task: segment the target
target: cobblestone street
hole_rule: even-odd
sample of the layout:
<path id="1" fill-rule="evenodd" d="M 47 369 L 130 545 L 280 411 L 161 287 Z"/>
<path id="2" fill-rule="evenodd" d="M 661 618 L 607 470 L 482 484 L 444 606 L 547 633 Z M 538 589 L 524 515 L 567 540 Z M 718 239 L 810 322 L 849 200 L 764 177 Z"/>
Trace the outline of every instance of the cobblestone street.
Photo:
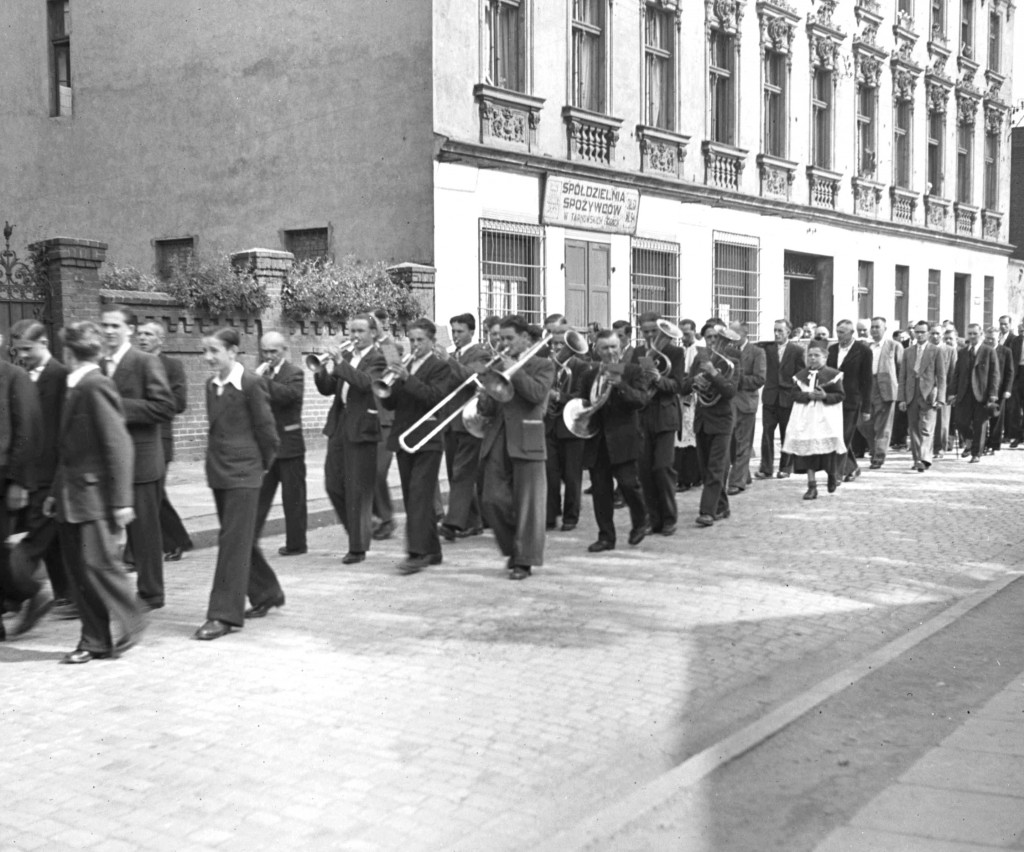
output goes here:
<path id="1" fill-rule="evenodd" d="M 530 848 L 664 773 L 681 761 L 990 583 L 1020 570 L 1020 489 L 1024 452 L 1006 451 L 975 466 L 947 456 L 924 475 L 912 472 L 906 453 L 815 502 L 803 502 L 803 478 L 759 482 L 733 501 L 732 518 L 707 530 L 693 526 L 698 493 L 680 494 L 680 532 L 628 548 L 620 511 L 620 549 L 593 557 L 585 548 L 596 536 L 588 497 L 579 529 L 548 535 L 547 564 L 525 582 L 510 583 L 489 534 L 445 547 L 444 564 L 412 577 L 396 576 L 402 539 L 385 542 L 359 566 L 341 567 L 345 537 L 337 526 L 311 531 L 307 557 L 277 558 L 280 535 L 263 540 L 287 595 L 287 606 L 214 643 L 188 641 L 204 617 L 215 551 L 197 550 L 167 567 L 168 606 L 154 614 L 143 642 L 122 659 L 69 668 L 55 663 L 77 640 L 77 623 L 46 620 L 32 634 L 0 645 L 3 731 L 0 849 L 142 849 L 509 850 Z"/>

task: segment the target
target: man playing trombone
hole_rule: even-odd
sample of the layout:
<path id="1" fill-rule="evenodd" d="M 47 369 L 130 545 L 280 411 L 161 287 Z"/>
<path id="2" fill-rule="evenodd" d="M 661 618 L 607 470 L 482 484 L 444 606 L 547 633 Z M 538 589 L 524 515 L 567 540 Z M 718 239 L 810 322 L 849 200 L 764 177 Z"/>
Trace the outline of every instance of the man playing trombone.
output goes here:
<path id="1" fill-rule="evenodd" d="M 501 383 L 505 388 L 507 401 L 499 401 L 490 392 L 482 398 L 479 406 L 480 414 L 490 418 L 481 444 L 481 461 L 483 472 L 482 507 L 484 516 L 493 530 L 500 550 L 508 559 L 511 579 L 520 580 L 530 576 L 532 566 L 543 565 L 545 529 L 545 466 L 546 452 L 544 418 L 549 392 L 554 380 L 554 367 L 549 359 L 536 356 L 547 338 L 533 344 L 529 324 L 519 315 L 501 320 L 500 331 L 503 346 Z"/>
<path id="2" fill-rule="evenodd" d="M 587 548 L 591 553 L 614 549 L 616 541 L 614 518 L 614 482 L 617 482 L 624 500 L 629 509 L 632 526 L 628 540 L 631 545 L 639 544 L 650 530 L 643 494 L 637 478 L 636 461 L 640 452 L 639 412 L 647 402 L 647 383 L 641 368 L 637 364 L 621 363 L 621 342 L 614 330 L 602 330 L 595 335 L 595 345 L 600 363 L 589 368 L 580 380 L 579 397 L 586 402 L 581 408 L 576 403 L 567 407 L 567 424 L 576 434 L 589 436 L 584 448 L 584 464 L 590 472 L 594 513 L 598 528 L 598 539 Z"/>
<path id="3" fill-rule="evenodd" d="M 315 385 L 322 395 L 335 397 L 323 432 L 328 438 L 325 472 L 326 490 L 334 508 L 349 537 L 349 550 L 342 560 L 343 565 L 363 562 L 371 540 L 371 513 L 377 461 L 377 445 L 381 438 L 381 429 L 372 384 L 383 375 L 386 364 L 384 356 L 373 346 L 375 325 L 373 318 L 366 314 L 357 314 L 348 321 L 349 342 L 342 346 L 332 340 L 314 376 Z"/>

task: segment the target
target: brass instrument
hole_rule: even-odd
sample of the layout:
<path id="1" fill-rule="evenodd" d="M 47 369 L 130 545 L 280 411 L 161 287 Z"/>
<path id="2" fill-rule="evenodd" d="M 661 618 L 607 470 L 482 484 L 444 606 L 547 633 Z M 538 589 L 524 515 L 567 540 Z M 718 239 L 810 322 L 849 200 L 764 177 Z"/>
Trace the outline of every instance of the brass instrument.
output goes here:
<path id="1" fill-rule="evenodd" d="M 327 353 L 311 353 L 305 356 L 304 362 L 307 369 L 316 372 L 320 367 L 328 362 L 333 360 L 333 357 Z M 354 349 L 354 343 L 351 341 L 346 341 L 340 348 L 340 352 L 344 353 Z"/>
<path id="2" fill-rule="evenodd" d="M 610 397 L 612 386 L 607 374 L 604 363 L 602 364 L 591 387 L 589 401 L 574 399 L 566 403 L 562 413 L 564 423 L 567 429 L 578 438 L 587 439 L 594 437 L 597 433 L 596 427 L 591 422 L 594 414 L 605 405 Z M 609 363 L 619 363 L 618 354 L 616 359 Z"/>
<path id="3" fill-rule="evenodd" d="M 372 391 L 377 398 L 384 399 L 390 397 L 393 391 L 393 387 L 398 378 L 398 373 L 393 367 L 389 367 L 384 372 L 380 378 L 373 381 L 371 387 Z M 414 361 L 414 357 L 411 353 L 402 357 L 401 362 L 401 366 L 406 367 Z"/>
<path id="4" fill-rule="evenodd" d="M 709 407 L 718 403 L 721 399 L 721 394 L 715 387 L 710 378 L 704 372 L 699 372 L 694 379 L 694 390 L 698 405 Z M 722 362 L 721 373 L 728 380 L 734 372 L 736 365 L 729 356 L 717 350 L 713 344 L 705 347 L 710 360 L 717 358 Z M 718 328 L 718 339 L 733 342 L 739 339 L 739 335 L 727 328 Z"/>
<path id="5" fill-rule="evenodd" d="M 667 376 L 671 370 L 671 360 L 661 349 L 667 345 L 673 344 L 683 337 L 683 331 L 679 326 L 665 319 L 658 319 L 657 323 L 658 333 L 653 342 L 648 345 L 648 352 L 662 377 Z"/>
<path id="6" fill-rule="evenodd" d="M 559 404 L 570 391 L 572 382 L 572 370 L 569 363 L 573 357 L 585 355 L 589 350 L 589 345 L 585 338 L 573 329 L 565 331 L 563 346 L 558 353 L 552 356 L 552 360 L 557 369 L 554 387 L 549 399 L 548 408 L 548 414 L 553 417 L 558 416 L 560 408 Z"/>
<path id="7" fill-rule="evenodd" d="M 500 372 L 489 370 L 482 373 L 478 377 L 482 387 L 483 391 L 498 402 L 507 403 L 513 398 L 515 392 L 511 382 L 511 377 L 523 367 L 528 360 L 539 352 L 550 340 L 552 335 L 546 332 L 539 340 L 521 353 L 517 361 L 504 371 Z"/>

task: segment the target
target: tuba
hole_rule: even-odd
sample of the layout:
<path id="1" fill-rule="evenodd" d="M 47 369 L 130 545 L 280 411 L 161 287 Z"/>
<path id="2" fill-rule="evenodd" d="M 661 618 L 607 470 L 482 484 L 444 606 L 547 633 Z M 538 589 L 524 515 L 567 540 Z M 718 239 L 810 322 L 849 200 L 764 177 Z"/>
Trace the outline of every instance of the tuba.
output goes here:
<path id="1" fill-rule="evenodd" d="M 679 326 L 665 319 L 658 319 L 657 323 L 658 333 L 653 342 L 647 346 L 650 355 L 662 377 L 667 376 L 671 370 L 671 360 L 662 350 L 666 345 L 674 344 L 683 337 L 683 331 Z"/>
<path id="2" fill-rule="evenodd" d="M 721 374 L 728 380 L 736 370 L 736 365 L 730 356 L 717 349 L 717 341 L 723 341 L 734 342 L 740 339 L 739 334 L 726 327 L 719 327 L 715 343 L 706 346 L 707 358 L 701 359 L 701 363 L 717 359 L 721 363 L 717 366 Z M 721 394 L 707 375 L 702 372 L 698 372 L 693 383 L 697 404 L 703 407 L 710 407 L 716 405 L 721 399 Z"/>

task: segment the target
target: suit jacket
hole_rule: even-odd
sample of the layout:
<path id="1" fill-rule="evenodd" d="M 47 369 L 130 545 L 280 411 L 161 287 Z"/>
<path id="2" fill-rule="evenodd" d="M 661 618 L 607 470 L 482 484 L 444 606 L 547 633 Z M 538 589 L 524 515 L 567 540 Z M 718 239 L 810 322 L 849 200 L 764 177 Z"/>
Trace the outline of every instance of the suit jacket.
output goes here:
<path id="1" fill-rule="evenodd" d="M 400 450 L 398 438 L 447 395 L 451 387 L 451 371 L 447 364 L 431 354 L 422 363 L 415 374 L 411 374 L 403 381 L 396 382 L 391 395 L 379 401 L 385 408 L 395 412 L 394 422 L 388 438 L 387 449 L 396 452 Z M 440 452 L 443 447 L 442 434 L 439 430 L 419 451 L 423 452 L 434 451 Z M 427 423 L 435 424 L 439 421 L 435 414 Z M 424 424 L 422 435 L 431 428 Z M 408 444 L 417 442 L 414 434 Z"/>
<path id="2" fill-rule="evenodd" d="M 957 362 L 954 391 L 957 403 L 965 402 L 970 396 L 979 403 L 984 404 L 997 399 L 1000 380 L 998 363 L 994 349 L 984 344 L 978 344 L 976 355 L 972 357 L 969 346 L 960 353 Z"/>
<path id="3" fill-rule="evenodd" d="M 491 354 L 482 344 L 472 344 L 457 354 L 453 353 L 447 362 L 452 378 L 452 389 L 461 384 L 475 372 L 474 368 L 480 368 L 491 360 Z M 461 412 L 451 423 L 450 428 L 453 432 L 467 433 Z"/>
<path id="4" fill-rule="evenodd" d="M 909 404 L 918 396 L 926 403 L 930 404 L 938 400 L 943 402 L 946 398 L 946 370 L 937 345 L 927 342 L 922 349 L 920 371 L 917 370 L 918 345 L 914 344 L 906 349 L 900 367 L 899 402 Z"/>
<path id="5" fill-rule="evenodd" d="M 554 381 L 554 368 L 549 358 L 534 356 L 512 375 L 511 382 L 514 392 L 513 398 L 508 403 L 499 403 L 489 396 L 484 396 L 481 400 L 479 410 L 482 415 L 490 418 L 481 445 L 481 459 L 486 458 L 497 440 L 503 424 L 505 445 L 510 458 L 533 461 L 542 461 L 546 459 L 546 446 L 544 418 L 549 393 Z"/>
<path id="6" fill-rule="evenodd" d="M 1016 368 L 1012 356 L 1011 348 L 1004 345 L 996 346 L 996 356 L 1000 371 L 1000 378 L 998 390 L 999 400 L 1004 399 L 1004 395 L 1010 392 L 1014 384 Z"/>
<path id="7" fill-rule="evenodd" d="M 372 383 L 381 377 L 386 367 L 386 362 L 382 353 L 374 347 L 368 347 L 355 369 L 351 365 L 351 353 L 344 353 L 340 362 L 329 372 L 325 366 L 319 368 L 314 377 L 315 384 L 320 394 L 335 397 L 323 431 L 330 441 L 336 439 L 357 443 L 379 443 L 382 436 L 377 400 L 372 391 Z M 348 386 L 347 402 L 342 403 L 342 392 L 346 382 Z"/>
<path id="8" fill-rule="evenodd" d="M 59 458 L 52 489 L 55 498 L 57 520 L 66 523 L 82 523 L 112 518 L 113 509 L 133 506 L 134 445 L 125 423 L 121 398 L 112 380 L 97 369 L 84 374 L 77 385 L 69 390 L 63 406 L 59 432 Z"/>
<path id="9" fill-rule="evenodd" d="M 739 363 L 742 373 L 736 393 L 732 400 L 732 405 L 737 413 L 750 414 L 757 414 L 759 391 L 765 384 L 767 372 L 767 357 L 764 349 L 748 341 L 740 351 Z"/>
<path id="10" fill-rule="evenodd" d="M 844 397 L 843 406 L 846 410 L 860 411 L 869 405 L 871 388 L 873 353 L 868 345 L 862 341 L 855 339 L 841 366 L 837 366 L 839 349 L 838 342 L 830 345 L 825 366 L 840 370 L 843 374 Z"/>
<path id="11" fill-rule="evenodd" d="M 187 407 L 187 382 L 184 367 L 181 361 L 161 352 L 158 356 L 164 367 L 175 405 L 175 415 L 183 413 Z M 172 420 L 160 424 L 161 439 L 166 464 L 173 460 L 174 439 L 173 434 L 173 417 Z"/>
<path id="12" fill-rule="evenodd" d="M 41 419 L 38 393 L 27 373 L 22 369 L 4 361 L 0 361 L 0 484 L 16 483 L 28 490 L 35 490 L 37 482 L 38 441 L 41 429 Z"/>
<path id="13" fill-rule="evenodd" d="M 208 380 L 206 387 L 206 397 L 209 426 L 206 462 L 206 473 L 209 486 L 214 489 L 260 488 L 265 471 L 272 465 L 279 443 L 277 431 L 270 405 L 268 392 L 262 379 L 247 369 L 242 374 L 242 391 L 229 384 L 224 386 L 222 394 L 218 396 L 212 379 Z"/>
<path id="14" fill-rule="evenodd" d="M 55 358 L 50 358 L 34 385 L 38 395 L 41 417 L 39 426 L 37 474 L 37 483 L 40 488 L 49 489 L 54 479 L 58 458 L 61 422 L 65 400 L 68 369 Z"/>
<path id="15" fill-rule="evenodd" d="M 647 384 L 641 366 L 626 362 L 621 384 L 613 387 L 606 403 L 592 415 L 591 424 L 596 430 L 594 437 L 587 440 L 584 449 L 583 466 L 590 469 L 596 466 L 602 441 L 606 446 L 610 463 L 614 466 L 636 460 L 640 456 L 641 438 L 639 426 L 639 413 L 647 402 Z M 589 402 L 593 385 L 600 371 L 600 365 L 592 365 L 582 373 L 576 396 Z"/>
<path id="16" fill-rule="evenodd" d="M 571 397 L 578 396 L 583 377 L 596 366 L 593 362 L 577 357 L 573 357 L 562 367 L 552 362 L 555 372 L 555 378 L 545 415 L 546 434 L 560 440 L 580 440 L 566 427 L 562 414 L 566 403 Z M 554 399 L 557 392 L 560 398 Z"/>
<path id="17" fill-rule="evenodd" d="M 876 382 L 881 399 L 885 402 L 893 402 L 897 400 L 899 389 L 899 372 L 904 353 L 902 345 L 891 338 L 885 336 L 880 343 L 880 349 L 878 371 L 873 377 Z M 873 351 L 869 343 L 869 362 L 873 362 Z M 871 398 L 869 394 L 865 403 Z"/>
<path id="18" fill-rule="evenodd" d="M 711 405 L 703 404 L 700 392 L 695 393 L 694 402 L 694 431 L 709 434 L 730 434 L 734 428 L 735 414 L 732 401 L 742 377 L 742 368 L 737 364 L 731 374 L 727 376 L 721 371 L 716 375 L 710 376 L 703 371 L 702 365 L 712 358 L 708 352 L 698 350 L 687 376 L 682 383 L 683 394 L 698 390 L 697 378 L 703 375 L 710 383 L 709 396 L 718 395 L 718 400 Z M 721 369 L 721 363 L 715 358 L 712 362 Z"/>
<path id="19" fill-rule="evenodd" d="M 957 351 L 951 347 L 944 345 L 939 345 L 939 354 L 946 377 L 947 396 L 950 388 L 955 387 L 955 366 L 957 358 Z"/>
<path id="20" fill-rule="evenodd" d="M 134 483 L 154 482 L 162 479 L 165 473 L 165 463 L 161 435 L 161 424 L 171 422 L 175 413 L 175 404 L 163 365 L 157 356 L 130 348 L 125 353 L 112 377 L 121 399 L 127 425 L 135 450 Z"/>
<path id="21" fill-rule="evenodd" d="M 1014 335 L 1009 347 L 1014 368 L 1014 378 L 1012 386 L 1014 390 L 1020 390 L 1024 385 L 1024 369 L 1021 369 L 1022 348 L 1024 348 L 1024 337 L 1018 335 Z"/>
<path id="22" fill-rule="evenodd" d="M 675 432 L 681 427 L 681 415 L 678 397 L 681 392 L 681 384 L 686 375 L 684 349 L 673 345 L 667 345 L 660 351 L 669 358 L 671 366 L 668 374 L 660 377 L 655 384 L 651 385 L 648 402 L 641 414 L 641 421 L 645 429 L 650 433 Z M 648 357 L 648 346 L 635 347 L 632 363 L 639 365 L 640 358 Z"/>
<path id="23" fill-rule="evenodd" d="M 795 341 L 787 341 L 781 362 L 779 356 L 779 344 L 773 341 L 763 344 L 766 356 L 766 378 L 762 394 L 762 405 L 776 405 L 782 408 L 790 408 L 793 402 L 794 376 L 806 366 L 804 346 Z"/>
<path id="24" fill-rule="evenodd" d="M 271 407 L 279 439 L 279 447 L 275 458 L 282 459 L 299 458 L 305 455 L 305 447 L 302 429 L 302 412 L 304 392 L 304 372 L 302 368 L 287 361 L 283 361 L 273 379 L 269 374 L 269 370 L 261 378 L 268 393 Z"/>

